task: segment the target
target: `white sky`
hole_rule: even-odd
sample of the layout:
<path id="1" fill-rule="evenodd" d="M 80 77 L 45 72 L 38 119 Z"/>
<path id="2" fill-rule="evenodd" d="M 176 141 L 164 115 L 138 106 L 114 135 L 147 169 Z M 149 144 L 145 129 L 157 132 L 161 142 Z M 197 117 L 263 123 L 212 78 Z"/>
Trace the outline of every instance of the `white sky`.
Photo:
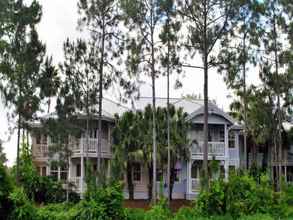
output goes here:
<path id="1" fill-rule="evenodd" d="M 47 45 L 47 54 L 52 55 L 55 63 L 59 63 L 63 58 L 63 43 L 67 38 L 74 39 L 81 35 L 76 29 L 78 16 L 77 13 L 77 0 L 38 0 L 43 7 L 43 15 L 42 20 L 38 28 L 40 39 Z M 186 94 L 201 94 L 202 98 L 203 90 L 203 74 L 201 70 L 195 69 L 186 69 L 181 80 L 184 88 L 177 90 L 172 89 L 170 97 L 180 97 Z M 216 100 L 219 107 L 228 110 L 229 104 L 233 99 L 226 96 L 232 95 L 232 92 L 227 90 L 224 82 L 222 76 L 217 73 L 216 70 L 210 70 L 209 75 L 209 98 Z M 12 135 L 10 140 L 3 143 L 5 153 L 9 161 L 6 163 L 10 166 L 14 163 L 16 156 L 16 134 Z M 2 104 L 0 102 L 0 120 L 2 124 L 0 128 L 0 138 L 6 141 L 8 134 L 8 123 L 5 110 Z M 162 77 L 156 81 L 156 92 L 158 97 L 166 97 L 166 79 Z M 141 89 L 141 96 L 151 96 L 151 87 L 145 84 Z M 258 82 L 258 75 L 256 71 L 248 73 L 248 81 L 253 82 Z M 200 61 L 199 59 L 195 59 L 192 64 L 197 65 Z M 177 76 L 173 76 L 173 83 Z"/>

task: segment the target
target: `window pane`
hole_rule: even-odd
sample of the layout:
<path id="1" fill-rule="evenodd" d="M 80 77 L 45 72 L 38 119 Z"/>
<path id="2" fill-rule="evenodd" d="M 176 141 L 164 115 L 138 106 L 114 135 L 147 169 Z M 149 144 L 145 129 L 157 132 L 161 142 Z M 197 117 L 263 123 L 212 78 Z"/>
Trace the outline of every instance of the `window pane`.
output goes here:
<path id="1" fill-rule="evenodd" d="M 47 170 L 46 167 L 42 167 L 42 171 L 41 174 L 42 176 L 46 176 L 47 175 L 47 171 L 46 173 Z"/>
<path id="2" fill-rule="evenodd" d="M 133 180 L 136 181 L 141 181 L 141 167 L 139 163 L 134 163 L 133 166 Z"/>
<path id="3" fill-rule="evenodd" d="M 60 175 L 61 179 L 62 180 L 66 180 L 67 178 L 67 172 L 63 171 L 63 173 L 62 171 Z"/>
<path id="4" fill-rule="evenodd" d="M 81 176 L 81 168 L 80 164 L 77 164 L 76 167 L 76 176 L 79 177 Z"/>

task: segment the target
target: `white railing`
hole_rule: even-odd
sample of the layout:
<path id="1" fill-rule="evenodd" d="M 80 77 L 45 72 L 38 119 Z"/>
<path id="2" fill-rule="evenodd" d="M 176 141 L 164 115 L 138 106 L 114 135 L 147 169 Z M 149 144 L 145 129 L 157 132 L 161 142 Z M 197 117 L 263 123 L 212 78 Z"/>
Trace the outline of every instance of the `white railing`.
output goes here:
<path id="1" fill-rule="evenodd" d="M 229 159 L 232 160 L 239 160 L 239 149 L 237 148 L 229 148 Z"/>
<path id="2" fill-rule="evenodd" d="M 97 153 L 98 139 L 94 138 L 90 138 L 87 140 L 86 138 L 82 138 L 80 139 L 72 140 L 70 144 L 72 149 L 73 153 L 81 153 L 83 148 L 83 152 L 86 153 L 86 152 L 91 153 Z M 110 153 L 110 145 L 107 139 L 102 139 L 101 144 L 101 153 Z"/>
<path id="3" fill-rule="evenodd" d="M 74 184 L 75 188 L 76 191 L 79 192 L 80 192 L 81 188 L 81 178 L 79 177 L 70 177 L 69 181 Z"/>
<path id="4" fill-rule="evenodd" d="M 200 189 L 200 180 L 198 179 L 192 178 L 191 181 L 191 188 L 192 192 L 199 191 Z"/>
<path id="5" fill-rule="evenodd" d="M 48 145 L 46 144 L 36 144 L 36 146 L 33 150 L 33 156 L 37 158 L 44 158 L 48 157 Z"/>
<path id="6" fill-rule="evenodd" d="M 224 156 L 225 152 L 225 143 L 223 142 L 208 142 L 208 154 L 212 155 L 223 156 Z M 199 142 L 198 144 L 193 145 L 192 150 L 192 155 L 202 155 L 203 153 L 203 147 L 204 143 L 203 142 Z"/>

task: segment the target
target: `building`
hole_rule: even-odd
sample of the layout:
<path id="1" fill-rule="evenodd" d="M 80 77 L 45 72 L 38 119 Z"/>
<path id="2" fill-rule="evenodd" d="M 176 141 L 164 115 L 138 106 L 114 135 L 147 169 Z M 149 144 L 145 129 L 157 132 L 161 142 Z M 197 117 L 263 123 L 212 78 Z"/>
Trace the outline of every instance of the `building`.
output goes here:
<path id="1" fill-rule="evenodd" d="M 86 149 L 87 144 L 86 139 L 83 134 L 79 137 L 69 137 L 69 145 L 72 150 L 72 154 L 69 161 L 69 167 L 55 167 L 50 165 L 50 159 L 48 155 L 48 148 L 53 141 L 53 138 L 40 133 L 32 133 L 32 149 L 34 162 L 39 171 L 40 175 L 50 175 L 60 180 L 66 178 L 68 173 L 69 180 L 76 185 L 76 191 L 80 193 L 85 190 L 84 177 L 84 158 L 89 157 L 96 170 L 97 150 L 97 117 L 93 117 L 91 121 L 91 129 L 88 149 Z M 188 136 L 192 144 L 190 146 L 191 158 L 187 161 L 178 161 L 176 164 L 176 180 L 174 184 L 172 197 L 175 199 L 192 199 L 198 194 L 200 186 L 200 171 L 203 159 L 203 113 L 204 108 L 202 100 L 196 100 L 181 98 L 172 98 L 169 102 L 177 108 L 182 107 L 188 114 L 188 120 L 192 123 Z M 241 156 L 243 151 L 241 131 L 241 127 L 236 122 L 236 121 L 210 101 L 208 108 L 209 112 L 208 122 L 209 126 L 209 160 L 215 160 L 219 161 L 221 174 L 227 178 L 229 174 L 229 170 L 239 168 L 243 161 Z M 111 132 L 114 126 L 114 113 L 121 114 L 130 109 L 114 102 L 108 99 L 103 99 L 102 148 L 101 157 L 105 162 L 107 171 L 110 175 L 110 161 L 112 157 L 112 147 Z M 146 168 L 143 164 L 138 162 L 133 168 L 134 194 L 134 199 L 148 199 L 148 173 Z M 152 99 L 148 97 L 143 97 L 134 103 L 134 109 L 141 110 L 151 103 Z M 156 105 L 162 107 L 166 106 L 166 98 L 156 98 Z M 126 199 L 128 196 L 127 187 L 124 191 Z M 77 120 L 84 121 L 82 114 Z M 164 182 L 167 174 L 162 172 Z M 34 126 L 39 126 L 35 123 Z"/>

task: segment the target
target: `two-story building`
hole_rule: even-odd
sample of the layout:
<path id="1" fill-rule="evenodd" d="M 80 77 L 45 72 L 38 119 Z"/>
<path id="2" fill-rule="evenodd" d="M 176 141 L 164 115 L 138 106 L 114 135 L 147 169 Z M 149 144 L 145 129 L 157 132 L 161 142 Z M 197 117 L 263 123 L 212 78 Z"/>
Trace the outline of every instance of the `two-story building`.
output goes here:
<path id="1" fill-rule="evenodd" d="M 38 135 L 32 134 L 32 149 L 34 161 L 41 175 L 48 175 L 55 176 L 56 179 L 62 180 L 68 176 L 70 181 L 76 184 L 76 191 L 80 193 L 85 191 L 84 175 L 85 171 L 85 166 L 84 161 L 85 157 L 89 158 L 96 169 L 98 136 L 97 133 L 97 117 L 92 119 L 89 145 L 84 135 L 69 138 L 69 145 L 72 150 L 68 167 L 52 167 L 48 155 L 48 149 L 53 138 L 42 134 Z M 172 197 L 175 199 L 191 199 L 195 197 L 199 191 L 200 187 L 200 176 L 203 158 L 203 122 L 204 108 L 202 100 L 197 100 L 181 98 L 172 98 L 169 102 L 177 108 L 181 107 L 184 111 L 188 113 L 188 119 L 191 124 L 191 127 L 188 136 L 190 140 L 190 159 L 186 161 L 178 161 L 176 164 L 176 174 Z M 221 173 L 227 178 L 229 174 L 229 169 L 235 169 L 239 167 L 242 162 L 241 153 L 243 149 L 242 143 L 241 128 L 229 115 L 212 103 L 209 103 L 209 110 L 208 125 L 209 131 L 208 138 L 209 154 L 208 159 L 219 161 Z M 107 99 L 103 99 L 102 151 L 102 158 L 107 165 L 107 169 L 110 175 L 110 163 L 112 156 L 111 132 L 114 126 L 114 113 L 120 114 L 131 109 Z M 137 162 L 133 169 L 134 195 L 134 199 L 148 199 L 148 173 L 146 168 L 143 163 Z M 135 102 L 131 110 L 142 110 L 149 104 L 151 104 L 152 99 L 148 97 L 143 97 Z M 163 98 L 156 98 L 156 103 L 157 107 L 165 107 L 167 99 Z M 166 179 L 166 172 L 162 171 L 163 181 Z M 126 187 L 124 193 L 126 199 L 128 196 L 128 192 Z M 85 120 L 82 116 L 77 120 Z"/>

